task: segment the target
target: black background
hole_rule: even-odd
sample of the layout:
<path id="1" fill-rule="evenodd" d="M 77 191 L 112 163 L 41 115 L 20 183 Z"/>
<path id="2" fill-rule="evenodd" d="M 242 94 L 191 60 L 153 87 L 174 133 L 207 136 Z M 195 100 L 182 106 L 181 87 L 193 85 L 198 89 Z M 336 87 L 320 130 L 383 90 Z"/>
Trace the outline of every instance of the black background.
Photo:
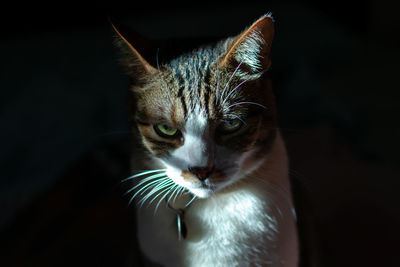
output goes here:
<path id="1" fill-rule="evenodd" d="M 134 234 L 133 208 L 127 206 L 128 198 L 122 196 L 125 189 L 118 181 L 129 175 L 129 141 L 126 105 L 128 80 L 121 72 L 112 43 L 112 32 L 106 16 L 127 24 L 148 38 L 195 37 L 216 37 L 237 34 L 266 12 L 272 11 L 276 21 L 276 32 L 273 48 L 273 81 L 278 99 L 282 132 L 285 136 L 290 157 L 292 178 L 302 183 L 310 201 L 308 209 L 312 211 L 321 266 L 398 266 L 399 228 L 400 219 L 398 189 L 400 184 L 399 157 L 399 92 L 398 79 L 400 47 L 398 6 L 392 1 L 343 1 L 326 2 L 310 0 L 299 2 L 290 1 L 228 2 L 154 3 L 128 4 L 118 1 L 102 5 L 91 3 L 59 1 L 53 4 L 5 7 L 1 10 L 0 77 L 0 169 L 0 202 L 1 266 L 126 266 L 134 264 L 135 258 L 126 256 L 135 246 L 131 238 Z"/>

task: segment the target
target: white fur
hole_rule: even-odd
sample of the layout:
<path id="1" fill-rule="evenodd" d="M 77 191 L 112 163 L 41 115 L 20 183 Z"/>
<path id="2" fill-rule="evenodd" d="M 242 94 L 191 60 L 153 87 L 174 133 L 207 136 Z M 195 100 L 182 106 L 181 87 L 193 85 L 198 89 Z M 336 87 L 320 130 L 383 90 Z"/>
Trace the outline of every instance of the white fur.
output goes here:
<path id="1" fill-rule="evenodd" d="M 205 166 L 207 163 L 206 142 L 205 144 L 206 139 L 204 136 L 207 125 L 207 120 L 206 116 L 202 110 L 198 106 L 195 110 L 190 113 L 186 121 L 183 134 L 185 137 L 185 141 L 184 145 L 173 151 L 171 156 L 177 158 L 180 162 L 174 164 L 180 164 L 180 169 L 187 169 L 189 162 L 193 166 Z"/>
<path id="2" fill-rule="evenodd" d="M 167 171 L 167 175 L 176 183 L 190 190 L 194 194 L 203 198 L 209 196 L 213 191 L 199 187 L 200 183 L 186 182 L 181 176 L 182 170 L 186 170 L 190 167 L 199 166 L 207 166 L 211 154 L 212 154 L 210 150 L 215 146 L 212 140 L 208 135 L 209 132 L 207 128 L 208 126 L 206 115 L 199 107 L 196 107 L 189 115 L 186 122 L 183 134 L 185 137 L 185 141 L 183 145 L 172 152 L 170 157 L 166 160 L 161 160 Z"/>
<path id="3" fill-rule="evenodd" d="M 188 235 L 186 239 L 178 242 L 174 213 L 163 204 L 155 214 L 151 207 L 138 210 L 138 232 L 141 249 L 149 259 L 164 266 L 177 267 L 181 266 L 190 267 L 236 266 L 240 267 L 251 266 L 286 266 L 293 267 L 298 265 L 298 249 L 296 229 L 287 171 L 287 162 L 285 148 L 279 135 L 268 158 L 259 167 L 243 179 L 217 193 L 211 197 L 202 199 L 197 199 L 186 212 L 185 219 L 188 230 Z M 182 197 L 172 204 L 176 207 L 183 207 L 189 199 Z"/>

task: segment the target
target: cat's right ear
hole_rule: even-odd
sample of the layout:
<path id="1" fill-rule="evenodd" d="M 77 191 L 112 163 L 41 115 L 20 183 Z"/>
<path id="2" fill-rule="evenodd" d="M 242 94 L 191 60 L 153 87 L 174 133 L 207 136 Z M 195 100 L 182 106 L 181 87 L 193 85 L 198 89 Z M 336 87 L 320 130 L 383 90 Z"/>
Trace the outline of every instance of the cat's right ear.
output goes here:
<path id="1" fill-rule="evenodd" d="M 122 54 L 120 60 L 121 63 L 128 75 L 136 79 L 147 76 L 157 74 L 157 68 L 153 67 L 145 58 L 143 55 L 148 47 L 145 43 L 144 39 L 137 34 L 132 31 L 128 28 L 122 25 L 118 25 L 109 19 L 109 21 L 115 33 L 116 33 L 115 42 L 117 46 L 120 50 Z M 145 50 L 140 52 L 139 50 Z"/>
<path id="2" fill-rule="evenodd" d="M 258 78 L 264 72 L 268 70 L 271 64 L 271 46 L 274 33 L 274 20 L 272 17 L 271 13 L 267 13 L 256 21 L 251 26 L 238 36 L 232 39 L 228 39 L 227 46 L 227 50 L 220 65 L 230 67 L 233 69 L 240 65 L 244 74 L 249 75 L 249 77 Z"/>

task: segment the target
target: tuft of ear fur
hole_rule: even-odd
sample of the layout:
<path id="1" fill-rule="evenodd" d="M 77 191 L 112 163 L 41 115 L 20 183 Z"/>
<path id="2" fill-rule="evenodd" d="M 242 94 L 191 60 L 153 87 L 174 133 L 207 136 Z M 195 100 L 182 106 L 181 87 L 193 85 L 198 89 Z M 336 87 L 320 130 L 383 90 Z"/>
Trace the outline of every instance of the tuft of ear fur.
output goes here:
<path id="1" fill-rule="evenodd" d="M 268 70 L 271 64 L 271 46 L 274 34 L 274 20 L 272 17 L 271 13 L 267 13 L 255 22 L 247 29 L 232 40 L 222 61 L 222 66 L 237 66 L 241 63 L 241 70 L 243 75 L 250 76 L 254 79 L 259 78 L 264 71 Z"/>
<path id="2" fill-rule="evenodd" d="M 145 41 L 137 34 L 128 29 L 128 28 L 121 25 L 117 25 L 110 20 L 110 23 L 113 29 L 116 34 L 115 43 L 122 53 L 120 61 L 125 70 L 128 75 L 137 80 L 145 76 L 152 75 L 156 73 L 157 69 L 150 64 L 146 60 L 138 50 L 134 47 L 133 42 L 137 42 L 140 47 L 146 48 Z"/>

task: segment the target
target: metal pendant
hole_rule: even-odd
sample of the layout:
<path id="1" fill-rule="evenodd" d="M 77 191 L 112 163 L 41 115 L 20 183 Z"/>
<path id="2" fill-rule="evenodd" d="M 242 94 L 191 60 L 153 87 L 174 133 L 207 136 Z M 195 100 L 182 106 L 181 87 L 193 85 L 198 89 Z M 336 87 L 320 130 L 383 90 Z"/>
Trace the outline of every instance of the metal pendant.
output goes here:
<path id="1" fill-rule="evenodd" d="M 180 241 L 186 238 L 187 234 L 187 229 L 186 225 L 184 221 L 184 210 L 179 208 L 176 214 L 176 219 L 178 236 L 178 240 Z"/>
<path id="2" fill-rule="evenodd" d="M 176 215 L 176 224 L 177 228 L 178 240 L 180 241 L 184 240 L 187 236 L 187 227 L 185 222 L 184 221 L 184 215 L 185 211 L 193 202 L 196 198 L 196 196 L 192 196 L 192 197 L 188 203 L 182 208 L 175 208 L 170 205 L 169 200 L 166 199 L 166 203 L 167 207 L 171 209 Z"/>

